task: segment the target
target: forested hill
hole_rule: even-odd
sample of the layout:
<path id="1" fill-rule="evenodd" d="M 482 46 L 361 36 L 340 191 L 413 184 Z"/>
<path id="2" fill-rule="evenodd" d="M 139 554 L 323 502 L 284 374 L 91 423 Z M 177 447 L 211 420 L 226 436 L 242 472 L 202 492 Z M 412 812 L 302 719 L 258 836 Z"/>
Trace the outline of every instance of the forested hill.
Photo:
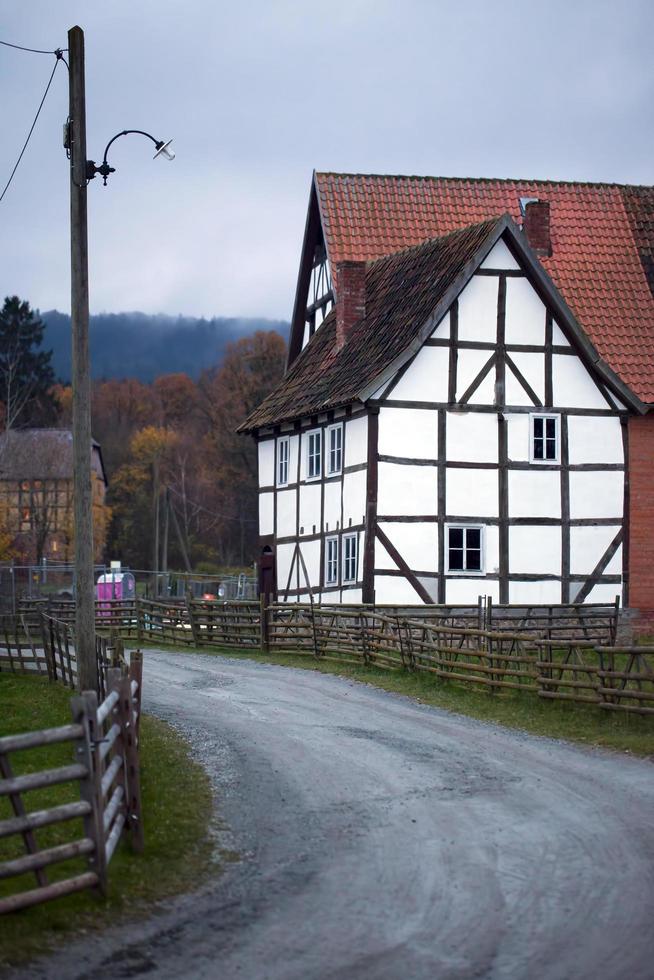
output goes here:
<path id="1" fill-rule="evenodd" d="M 151 315 L 135 312 L 129 313 L 91 315 L 90 321 L 90 339 L 93 377 L 99 379 L 136 378 L 148 383 L 161 374 L 184 372 L 196 380 L 202 370 L 221 363 L 226 345 L 258 330 L 276 330 L 287 341 L 289 325 L 286 321 L 239 318 L 198 318 L 179 316 Z M 43 342 L 44 349 L 53 351 L 52 363 L 57 379 L 69 383 L 71 374 L 71 350 L 70 317 L 55 310 L 39 314 L 46 325 Z"/>

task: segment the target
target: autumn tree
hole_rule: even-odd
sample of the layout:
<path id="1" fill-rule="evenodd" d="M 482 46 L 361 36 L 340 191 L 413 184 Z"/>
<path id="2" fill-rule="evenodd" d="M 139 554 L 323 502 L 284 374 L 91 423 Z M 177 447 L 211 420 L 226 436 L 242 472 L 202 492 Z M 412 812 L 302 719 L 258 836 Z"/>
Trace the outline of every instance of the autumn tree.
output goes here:
<path id="1" fill-rule="evenodd" d="M 41 320 L 31 309 L 28 302 L 22 301 L 16 296 L 6 297 L 0 315 L 0 400 L 3 404 L 5 429 L 52 424 L 56 416 L 56 404 L 51 392 L 55 379 L 51 363 L 52 352 L 41 350 L 45 326 Z"/>
<path id="2" fill-rule="evenodd" d="M 257 469 L 256 446 L 251 438 L 237 433 L 237 428 L 278 383 L 284 374 L 286 350 L 282 337 L 276 333 L 260 331 L 228 346 L 222 365 L 215 371 L 203 373 L 199 382 L 202 409 L 208 422 L 208 431 L 204 441 L 205 453 L 204 470 L 213 490 L 212 510 L 223 515 L 222 533 L 223 541 L 229 544 L 225 557 L 241 564 L 254 555 L 257 532 Z"/>
<path id="3" fill-rule="evenodd" d="M 170 460 L 178 436 L 171 430 L 155 426 L 146 426 L 133 436 L 129 446 L 129 460 L 118 469 L 113 477 L 111 485 L 112 518 L 111 546 L 121 559 L 134 567 L 151 567 L 156 570 L 160 564 L 160 537 L 161 531 L 162 489 L 167 485 Z"/>

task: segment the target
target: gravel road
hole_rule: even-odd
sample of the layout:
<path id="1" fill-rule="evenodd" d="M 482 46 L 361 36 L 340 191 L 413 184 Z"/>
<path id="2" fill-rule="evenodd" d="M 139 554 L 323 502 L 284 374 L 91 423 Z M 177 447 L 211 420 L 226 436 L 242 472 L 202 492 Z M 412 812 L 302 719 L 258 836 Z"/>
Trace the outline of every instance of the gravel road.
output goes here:
<path id="1" fill-rule="evenodd" d="M 531 978 L 535 980 L 632 979 L 654 977 L 654 769 L 649 762 L 529 736 L 440 711 L 342 678 L 268 665 L 197 655 L 147 652 L 144 691 L 147 710 L 173 723 L 192 740 L 215 785 L 220 815 L 228 829 L 219 832 L 221 846 L 241 853 L 241 860 L 198 895 L 177 899 L 149 921 L 78 943 L 17 976 L 63 980 L 131 977 L 293 980 L 412 980 L 416 978 Z"/>

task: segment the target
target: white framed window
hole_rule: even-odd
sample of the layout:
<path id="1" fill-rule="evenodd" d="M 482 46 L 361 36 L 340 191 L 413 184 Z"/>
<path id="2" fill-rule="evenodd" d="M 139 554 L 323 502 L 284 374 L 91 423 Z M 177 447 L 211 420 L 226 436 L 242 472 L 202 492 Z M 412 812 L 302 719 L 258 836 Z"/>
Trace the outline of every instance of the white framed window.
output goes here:
<path id="1" fill-rule="evenodd" d="M 343 441 L 343 423 L 331 425 L 327 428 L 327 475 L 339 475 L 342 471 Z"/>
<path id="2" fill-rule="evenodd" d="M 325 585 L 333 585 L 338 583 L 339 555 L 339 542 L 338 537 L 331 537 L 326 539 L 325 562 Z"/>
<path id="3" fill-rule="evenodd" d="M 447 572 L 451 574 L 484 574 L 484 525 L 446 525 L 445 555 Z"/>
<path id="4" fill-rule="evenodd" d="M 357 582 L 358 552 L 358 533 L 343 535 L 343 583 Z"/>
<path id="5" fill-rule="evenodd" d="M 530 461 L 534 463 L 558 463 L 560 459 L 560 415 L 530 414 Z"/>
<path id="6" fill-rule="evenodd" d="M 277 486 L 283 487 L 288 485 L 290 445 L 290 440 L 289 436 L 284 436 L 277 439 Z"/>
<path id="7" fill-rule="evenodd" d="M 307 479 L 309 480 L 321 478 L 322 473 L 322 433 L 320 429 L 307 432 Z"/>

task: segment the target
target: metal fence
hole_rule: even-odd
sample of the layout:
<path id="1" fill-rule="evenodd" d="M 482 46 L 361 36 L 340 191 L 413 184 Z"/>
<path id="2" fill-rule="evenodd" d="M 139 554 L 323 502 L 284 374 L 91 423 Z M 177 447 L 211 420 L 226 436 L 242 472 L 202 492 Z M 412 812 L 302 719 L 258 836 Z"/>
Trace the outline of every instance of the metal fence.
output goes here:
<path id="1" fill-rule="evenodd" d="M 135 578 L 137 594 L 145 598 L 162 599 L 183 599 L 190 593 L 195 600 L 209 597 L 224 600 L 257 599 L 258 585 L 256 576 L 242 573 L 221 575 L 121 568 L 120 572 L 131 573 Z M 75 594 L 75 570 L 72 564 L 45 562 L 38 565 L 19 565 L 11 563 L 0 564 L 0 613 L 16 614 L 22 601 L 32 599 L 72 599 Z M 101 576 L 111 574 L 112 569 L 109 565 L 99 564 L 95 566 L 95 581 Z"/>

